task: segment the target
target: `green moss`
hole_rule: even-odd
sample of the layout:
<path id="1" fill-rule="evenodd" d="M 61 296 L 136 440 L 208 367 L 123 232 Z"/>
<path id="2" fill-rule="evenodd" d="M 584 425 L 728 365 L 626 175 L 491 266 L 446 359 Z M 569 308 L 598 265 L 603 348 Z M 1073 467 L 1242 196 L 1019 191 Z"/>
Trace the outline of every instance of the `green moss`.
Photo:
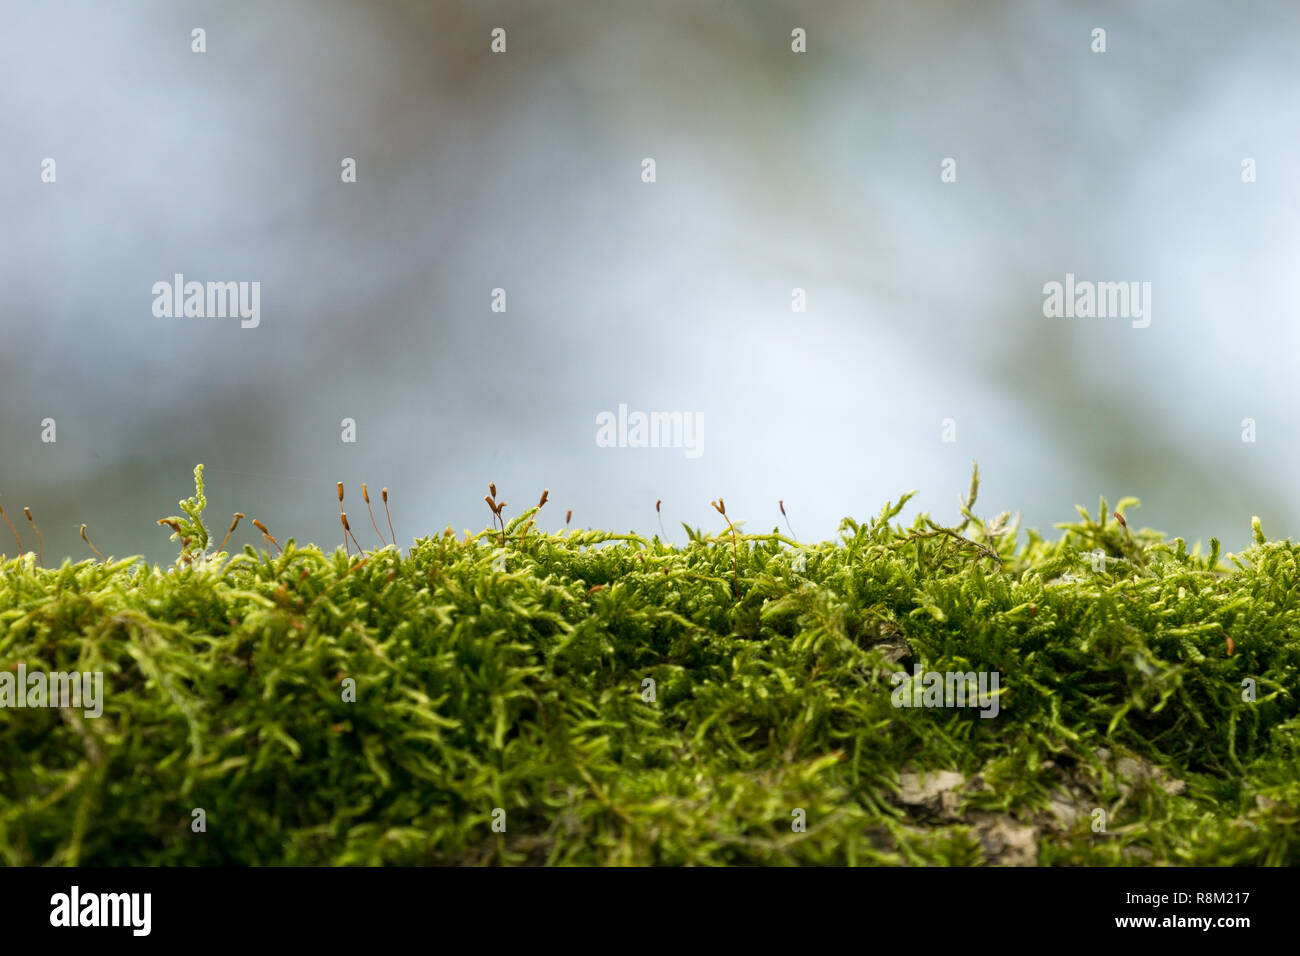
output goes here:
<path id="1" fill-rule="evenodd" d="M 1252 548 L 1225 561 L 1112 519 L 1105 502 L 1051 540 L 1018 537 L 1009 518 L 977 519 L 974 481 L 958 527 L 896 522 L 902 500 L 863 525 L 846 519 L 837 541 L 808 546 L 785 536 L 690 532 L 686 546 L 594 531 L 539 533 L 528 510 L 501 529 L 419 539 L 407 555 L 386 547 L 361 559 L 286 542 L 283 553 L 208 554 L 202 491 L 182 504 L 180 559 L 174 568 L 89 561 L 41 570 L 29 555 L 0 564 L 0 668 L 104 673 L 104 715 L 88 719 L 75 709 L 0 709 L 0 859 L 9 864 L 377 864 L 381 863 L 814 864 L 1300 864 L 1299 547 L 1266 539 L 1256 522 Z M 999 711 L 894 706 L 892 674 L 920 670 L 999 673 Z M 206 811 L 206 833 L 191 829 L 194 808 Z M 492 830 L 494 809 L 505 810 L 506 832 Z"/>

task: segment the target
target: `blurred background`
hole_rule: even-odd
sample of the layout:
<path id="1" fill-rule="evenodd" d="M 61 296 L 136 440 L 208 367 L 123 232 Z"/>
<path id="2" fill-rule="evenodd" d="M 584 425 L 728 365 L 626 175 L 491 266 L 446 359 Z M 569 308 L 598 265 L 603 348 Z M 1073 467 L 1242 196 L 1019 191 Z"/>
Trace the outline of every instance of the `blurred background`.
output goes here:
<path id="1" fill-rule="evenodd" d="M 15 520 L 30 505 L 46 536 L 46 562 L 89 556 L 76 531 L 84 520 L 102 552 L 170 561 L 178 549 L 155 523 L 192 491 L 192 466 L 206 463 L 210 527 L 220 537 L 236 509 L 263 520 L 279 538 L 341 544 L 334 482 L 346 482 L 352 525 L 365 545 L 376 545 L 359 488 L 388 486 L 399 539 L 486 526 L 489 480 L 516 515 L 550 488 L 542 529 L 576 525 L 655 533 L 658 498 L 670 539 L 684 540 L 680 522 L 717 529 L 716 496 L 753 532 L 780 524 L 779 498 L 801 539 L 829 538 L 844 515 L 866 518 L 904 490 L 920 489 L 912 507 L 951 521 L 975 459 L 984 477 L 978 512 L 1017 511 L 1045 533 L 1104 495 L 1141 497 L 1130 523 L 1244 548 L 1256 513 L 1271 538 L 1297 534 L 1296 385 L 1300 174 L 1300 12 L 1294 3 L 792 2 L 521 2 L 2 3 L 0 16 L 0 506 Z M 179 272 L 188 280 L 261 282 L 261 325 L 245 330 L 237 319 L 154 317 L 152 285 Z M 1070 272 L 1083 280 L 1151 282 L 1151 323 L 1043 316 L 1043 286 Z M 597 447 L 596 415 L 619 408 L 701 413 L 703 451 Z M 357 183 L 340 182 L 344 157 L 357 160 Z M 793 28 L 807 30 L 807 53 L 791 52 Z M 1242 183 L 1243 158 L 1257 161 L 1258 182 Z M 40 181 L 44 158 L 57 160 L 57 182 Z M 946 157 L 957 160 L 957 182 L 939 180 Z M 492 289 L 506 289 L 507 312 L 492 312 Z M 206 53 L 191 52 L 193 28 L 206 30 Z M 490 52 L 495 27 L 506 30 L 506 53 Z M 792 289 L 806 290 L 807 312 L 792 311 Z M 641 181 L 644 158 L 656 160 L 656 182 Z M 1106 53 L 1091 51 L 1096 27 L 1106 30 Z M 233 544 L 259 541 L 246 521 Z"/>

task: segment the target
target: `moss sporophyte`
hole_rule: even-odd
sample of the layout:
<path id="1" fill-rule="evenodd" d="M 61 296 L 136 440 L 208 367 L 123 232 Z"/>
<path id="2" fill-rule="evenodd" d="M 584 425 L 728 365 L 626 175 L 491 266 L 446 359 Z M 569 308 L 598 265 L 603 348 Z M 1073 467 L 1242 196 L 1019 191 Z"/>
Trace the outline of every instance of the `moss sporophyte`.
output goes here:
<path id="1" fill-rule="evenodd" d="M 301 546 L 252 518 L 261 546 L 226 552 L 243 514 L 213 549 L 201 467 L 178 515 L 161 520 L 180 550 L 172 568 L 102 557 L 48 567 L 36 526 L 26 543 L 6 516 L 18 553 L 0 560 L 0 709 L 0 858 L 9 865 L 571 863 L 616 864 L 1300 864 L 1300 549 L 1253 526 L 1252 546 L 1231 556 L 1133 525 L 1133 498 L 1065 523 L 1052 541 L 1004 516 L 976 515 L 977 473 L 953 527 L 922 516 L 900 523 L 907 495 L 865 523 L 846 518 L 833 541 L 797 541 L 781 501 L 772 514 L 790 533 L 747 534 L 718 497 L 716 528 L 686 530 L 685 542 L 570 527 L 547 532 L 538 525 L 549 495 L 514 517 L 490 486 L 490 528 L 458 537 L 448 529 L 399 548 L 393 526 L 351 521 L 339 486 L 342 547 Z M 73 675 L 90 675 L 94 706 L 65 697 Z"/>

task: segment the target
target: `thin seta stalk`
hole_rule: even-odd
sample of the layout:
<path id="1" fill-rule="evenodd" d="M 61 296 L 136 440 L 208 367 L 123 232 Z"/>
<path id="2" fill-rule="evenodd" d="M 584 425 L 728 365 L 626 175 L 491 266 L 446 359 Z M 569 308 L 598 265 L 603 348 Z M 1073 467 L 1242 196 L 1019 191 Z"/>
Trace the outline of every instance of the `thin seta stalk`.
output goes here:
<path id="1" fill-rule="evenodd" d="M 38 540 L 38 564 L 43 568 L 43 537 L 35 521 L 30 508 L 25 506 L 24 511 L 26 517 L 36 533 Z"/>
<path id="2" fill-rule="evenodd" d="M 733 547 L 733 565 L 734 587 L 735 597 L 739 599 L 738 558 L 738 549 L 735 528 L 731 521 L 727 516 L 725 510 L 725 503 L 721 497 L 711 503 L 715 510 L 719 512 L 727 522 L 731 532 Z"/>
<path id="3" fill-rule="evenodd" d="M 22 556 L 22 550 L 21 539 L 16 528 L 5 514 L 2 506 L 0 506 L 0 517 L 8 524 L 18 543 L 18 557 Z"/>

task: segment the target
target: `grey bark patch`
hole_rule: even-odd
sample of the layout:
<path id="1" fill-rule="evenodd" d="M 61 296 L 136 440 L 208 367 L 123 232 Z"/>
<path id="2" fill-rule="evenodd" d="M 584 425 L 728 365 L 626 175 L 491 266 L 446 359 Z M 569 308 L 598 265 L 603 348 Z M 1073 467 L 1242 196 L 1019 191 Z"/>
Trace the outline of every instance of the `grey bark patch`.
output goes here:
<path id="1" fill-rule="evenodd" d="M 906 641 L 896 640 L 873 645 L 872 649 L 880 653 L 886 662 L 890 664 L 896 664 L 910 657 L 912 652 Z"/>
<path id="2" fill-rule="evenodd" d="M 965 778 L 962 774 L 951 771 L 932 771 L 928 773 L 900 773 L 900 786 L 899 801 L 907 806 L 924 808 L 933 811 L 943 810 L 950 811 L 955 808 L 958 797 L 957 789 L 965 783 Z"/>
<path id="3" fill-rule="evenodd" d="M 1149 782 L 1153 782 L 1164 790 L 1167 795 L 1180 795 L 1186 788 L 1186 782 L 1171 777 L 1161 768 L 1144 758 L 1135 756 L 1122 756 L 1115 762 L 1114 767 L 1117 787 L 1122 795 L 1128 797 L 1136 787 Z"/>
<path id="4" fill-rule="evenodd" d="M 1059 829 L 1071 829 L 1077 824 L 1079 820 L 1089 812 L 1081 803 L 1082 795 L 1071 792 L 1062 787 L 1053 791 L 1048 801 L 1048 809 Z"/>
<path id="5" fill-rule="evenodd" d="M 975 832 L 988 863 L 999 866 L 1036 866 L 1038 858 L 1038 828 L 1022 824 L 1010 817 L 990 814 L 981 814 L 973 818 Z"/>

